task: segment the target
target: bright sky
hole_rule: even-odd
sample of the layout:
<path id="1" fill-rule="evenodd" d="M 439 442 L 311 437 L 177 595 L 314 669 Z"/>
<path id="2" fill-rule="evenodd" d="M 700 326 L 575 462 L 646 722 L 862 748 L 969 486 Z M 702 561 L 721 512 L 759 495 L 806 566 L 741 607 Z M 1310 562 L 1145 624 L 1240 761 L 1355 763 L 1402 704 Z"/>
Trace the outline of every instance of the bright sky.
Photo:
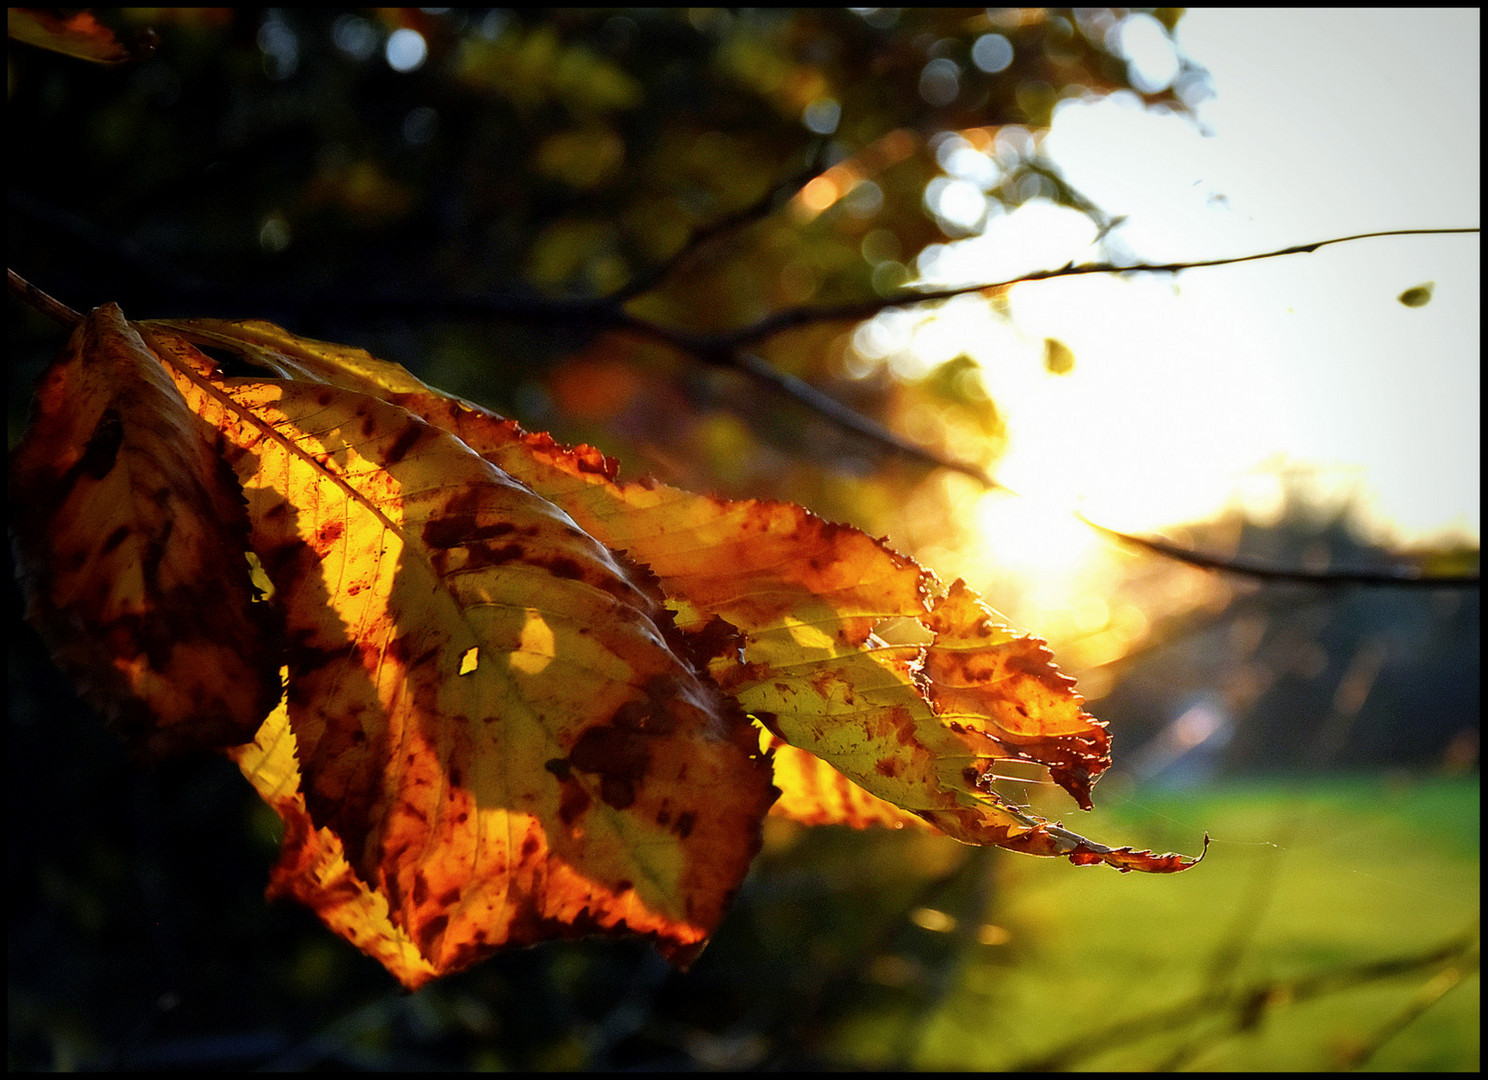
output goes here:
<path id="1" fill-rule="evenodd" d="M 1381 539 L 1397 543 L 1480 535 L 1479 238 L 1467 236 L 1374 239 L 1242 266 L 1123 278 L 1098 276 L 1017 286 L 1010 297 L 1015 330 L 988 318 L 983 301 L 971 298 L 914 334 L 915 349 L 928 365 L 967 351 L 982 364 L 991 395 L 1009 419 L 1013 442 L 998 476 L 1055 512 L 1076 505 L 1114 527 L 1155 531 L 1241 502 L 1258 518 L 1279 508 L 1275 467 L 1287 468 L 1325 496 L 1352 493 Z M 1179 46 L 1211 73 L 1215 96 L 1197 109 L 1199 125 L 1116 101 L 1064 104 L 1042 146 L 1076 188 L 1112 215 L 1128 215 L 1112 235 L 1113 254 L 1150 262 L 1242 255 L 1366 231 L 1479 225 L 1479 12 L 1397 10 L 1251 11 L 1188 10 L 1179 26 Z M 990 222 L 983 235 L 942 250 L 938 263 L 921 262 L 921 278 L 941 282 L 1000 280 L 1028 270 L 1102 258 L 1088 218 L 1038 201 Z M 1044 337 L 1064 341 L 1075 353 L 1074 373 L 1061 377 L 1043 371 Z M 1397 296 L 1434 281 L 1430 303 L 1408 308 Z"/>

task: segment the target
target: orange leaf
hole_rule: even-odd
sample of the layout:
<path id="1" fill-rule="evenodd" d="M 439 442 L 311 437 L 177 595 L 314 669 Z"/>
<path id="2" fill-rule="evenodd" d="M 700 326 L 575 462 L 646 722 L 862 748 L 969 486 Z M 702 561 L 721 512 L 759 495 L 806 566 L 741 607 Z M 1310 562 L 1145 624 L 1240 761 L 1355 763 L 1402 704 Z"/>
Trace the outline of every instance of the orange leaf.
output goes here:
<path id="1" fill-rule="evenodd" d="M 183 395 L 226 438 L 225 452 L 247 493 L 254 548 L 275 586 L 289 644 L 289 706 L 260 731 L 259 743 L 276 750 L 292 738 L 302 778 L 295 794 L 260 752 L 239 754 L 240 765 L 286 821 L 285 845 L 272 888 L 308 903 L 333 928 L 382 960 L 408 987 L 468 966 L 500 947 L 588 933 L 644 934 L 677 962 L 687 963 L 714 929 L 759 846 L 761 820 L 774 794 L 753 727 L 696 666 L 645 570 L 629 565 L 577 528 L 568 516 L 442 430 L 387 402 L 316 382 L 204 378 L 210 364 L 180 337 L 142 323 L 156 350 L 173 362 Z"/>
<path id="2" fill-rule="evenodd" d="M 922 829 L 928 827 L 924 820 L 868 792 L 816 755 L 785 742 L 773 734 L 764 732 L 764 742 L 771 750 L 775 784 L 782 793 L 769 812 L 808 825 L 845 825 L 857 828 L 880 826 L 897 829 L 908 826 Z"/>
<path id="3" fill-rule="evenodd" d="M 960 581 L 946 591 L 929 571 L 856 529 L 824 521 L 795 505 L 703 497 L 648 481 L 621 483 L 613 462 L 588 446 L 570 450 L 479 408 L 423 385 L 406 370 L 356 349 L 301 339 L 269 323 L 199 320 L 172 324 L 288 375 L 382 395 L 438 425 L 568 512 L 585 531 L 652 569 L 683 632 L 693 634 L 715 680 L 779 739 L 828 763 L 863 792 L 844 799 L 828 793 L 815 770 L 794 763 L 777 771 L 782 810 L 809 822 L 870 823 L 903 818 L 876 809 L 875 798 L 914 814 L 962 841 L 1160 872 L 1183 869 L 1195 860 L 1100 846 L 1004 801 L 989 783 L 997 761 L 1014 760 L 1040 765 L 1085 808 L 1090 808 L 1090 787 L 1110 762 L 1106 728 L 1083 711 L 1071 681 L 1056 671 L 1042 640 L 1012 631 Z M 890 646 L 874 629 L 896 618 L 916 621 L 928 642 Z"/>
<path id="4" fill-rule="evenodd" d="M 247 743 L 280 694 L 279 661 L 266 604 L 257 603 L 247 558 L 248 522 L 240 490 L 158 362 L 114 304 L 98 308 L 80 325 L 40 383 L 30 427 L 10 459 L 11 528 L 29 617 L 57 661 L 91 703 L 148 756 Z"/>

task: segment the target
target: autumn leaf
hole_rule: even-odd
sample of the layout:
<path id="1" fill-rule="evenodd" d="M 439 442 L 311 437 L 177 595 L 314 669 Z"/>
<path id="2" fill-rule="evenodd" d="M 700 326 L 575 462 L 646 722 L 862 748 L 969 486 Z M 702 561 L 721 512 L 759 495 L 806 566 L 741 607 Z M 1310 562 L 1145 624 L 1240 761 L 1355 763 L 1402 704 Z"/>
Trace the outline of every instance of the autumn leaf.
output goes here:
<path id="1" fill-rule="evenodd" d="M 297 745 L 287 714 L 287 702 L 264 724 L 253 742 L 229 753 L 260 796 L 279 815 L 285 829 L 280 854 L 267 891 L 269 897 L 295 899 L 316 913 L 328 928 L 382 964 L 409 989 L 415 989 L 442 974 L 403 927 L 394 921 L 387 896 L 371 886 L 350 867 L 341 838 L 332 828 L 318 828 L 306 805 L 297 757 Z"/>
<path id="2" fill-rule="evenodd" d="M 1083 711 L 1072 681 L 1058 673 L 1042 640 L 1012 631 L 961 582 L 945 590 L 932 574 L 855 528 L 828 523 L 795 505 L 703 497 L 649 481 L 619 482 L 615 463 L 587 446 L 569 450 L 480 408 L 428 387 L 400 367 L 356 349 L 297 338 L 271 323 L 192 320 L 171 325 L 281 373 L 386 397 L 438 425 L 568 512 L 590 534 L 651 568 L 682 630 L 694 637 L 714 679 L 777 739 L 829 764 L 862 793 L 820 783 L 821 773 L 797 759 L 777 772 L 781 810 L 811 823 L 898 823 L 911 813 L 963 842 L 997 844 L 1025 852 L 1162 872 L 1185 868 L 1194 860 L 1102 846 L 1007 803 L 990 785 L 999 761 L 1039 764 L 1086 809 L 1091 786 L 1110 763 L 1107 729 Z M 874 629 L 896 619 L 918 622 L 927 642 L 891 646 Z"/>
<path id="3" fill-rule="evenodd" d="M 225 454 L 247 493 L 253 547 L 275 588 L 284 623 L 289 680 L 288 704 L 259 734 L 258 744 L 280 755 L 239 754 L 245 772 L 286 821 L 286 838 L 272 888 L 311 904 L 327 923 L 379 957 L 408 986 L 468 966 L 499 947 L 587 933 L 642 934 L 680 963 L 694 956 L 720 919 L 759 845 L 759 824 L 774 794 L 755 733 L 734 704 L 688 658 L 689 646 L 653 593 L 650 577 L 583 533 L 566 515 L 442 430 L 389 403 L 314 382 L 210 378 L 211 362 L 169 331 L 145 325 L 150 344 L 170 363 L 187 404 L 224 434 Z M 303 779 L 295 793 L 283 787 L 287 738 Z"/>
<path id="4" fill-rule="evenodd" d="M 950 586 L 876 539 L 790 504 L 697 496 L 651 481 L 621 482 L 614 462 L 588 447 L 569 449 L 424 383 L 364 351 L 301 339 L 265 322 L 128 322 L 112 304 L 90 315 L 42 384 L 35 421 L 12 462 L 16 547 L 34 622 L 88 697 L 115 718 L 133 719 L 151 750 L 224 746 L 286 827 L 269 893 L 299 900 L 412 989 L 505 947 L 582 934 L 642 935 L 685 966 L 715 930 L 759 847 L 761 818 L 772 809 L 804 823 L 933 827 L 961 841 L 1158 873 L 1182 870 L 1197 860 L 1097 844 L 1002 799 L 992 783 L 1009 762 L 1043 769 L 1083 807 L 1110 758 L 1107 728 L 1091 717 L 1040 639 L 1013 631 L 961 581 Z M 234 351 L 280 377 L 228 378 L 193 342 Z M 250 560 L 266 592 L 250 585 Z"/>
<path id="5" fill-rule="evenodd" d="M 12 39 L 76 58 L 102 64 L 120 64 L 143 59 L 154 50 L 154 35 L 147 32 L 131 47 L 124 44 L 89 11 L 63 12 L 46 9 L 8 8 L 8 36 Z"/>
<path id="6" fill-rule="evenodd" d="M 280 696 L 279 660 L 267 605 L 258 602 L 247 559 L 249 526 L 241 491 L 208 439 L 209 430 L 185 405 L 160 364 L 114 304 L 99 308 L 80 325 L 38 386 L 31 422 L 10 460 L 11 529 L 28 617 L 82 695 L 148 757 L 246 743 Z"/>
<path id="7" fill-rule="evenodd" d="M 865 790 L 820 757 L 766 732 L 764 742 L 771 751 L 775 785 L 782 793 L 769 812 L 808 825 L 845 825 L 857 828 L 877 827 L 930 829 L 925 820 Z"/>

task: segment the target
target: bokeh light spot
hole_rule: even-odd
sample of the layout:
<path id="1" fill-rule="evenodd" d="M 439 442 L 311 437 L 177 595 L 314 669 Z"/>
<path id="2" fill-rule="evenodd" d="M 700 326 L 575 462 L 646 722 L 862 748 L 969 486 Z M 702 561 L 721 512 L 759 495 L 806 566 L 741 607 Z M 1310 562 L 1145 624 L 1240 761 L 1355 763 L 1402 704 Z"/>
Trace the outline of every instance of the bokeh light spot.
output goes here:
<path id="1" fill-rule="evenodd" d="M 830 135 L 836 131 L 840 119 L 841 111 L 839 103 L 831 98 L 820 98 L 807 105 L 802 115 L 802 123 L 808 130 L 820 135 Z"/>
<path id="2" fill-rule="evenodd" d="M 427 45 L 423 37 L 418 32 L 408 28 L 400 28 L 390 35 L 385 48 L 385 56 L 390 67 L 397 72 L 411 72 L 421 67 L 427 57 Z"/>
<path id="3" fill-rule="evenodd" d="M 955 101 L 960 92 L 960 67 L 952 60 L 943 57 L 929 61 L 922 70 L 919 85 L 920 96 L 930 105 L 936 107 L 944 107 Z"/>
<path id="4" fill-rule="evenodd" d="M 1138 13 L 1123 19 L 1114 30 L 1114 42 L 1118 51 L 1128 62 L 1128 72 L 1133 86 L 1146 93 L 1156 93 L 1170 86 L 1179 73 L 1179 64 L 1173 43 L 1162 24 L 1150 14 Z"/>
<path id="5" fill-rule="evenodd" d="M 359 16 L 347 14 L 337 18 L 332 27 L 332 41 L 341 52 L 357 61 L 365 61 L 371 57 L 376 50 L 378 37 L 375 27 L 367 20 Z"/>
<path id="6" fill-rule="evenodd" d="M 984 34 L 977 39 L 973 45 L 971 52 L 972 61 L 980 70 L 989 74 L 999 73 L 1011 65 L 1014 54 L 1013 47 L 1007 38 L 999 34 Z"/>

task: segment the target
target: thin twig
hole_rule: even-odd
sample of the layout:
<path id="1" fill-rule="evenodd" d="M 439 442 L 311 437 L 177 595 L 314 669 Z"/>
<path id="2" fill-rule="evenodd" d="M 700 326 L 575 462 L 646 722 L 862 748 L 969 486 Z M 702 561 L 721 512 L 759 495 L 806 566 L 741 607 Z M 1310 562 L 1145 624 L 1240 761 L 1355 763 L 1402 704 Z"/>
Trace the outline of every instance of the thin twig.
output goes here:
<path id="1" fill-rule="evenodd" d="M 609 299 L 554 301 L 533 298 L 529 303 L 518 297 L 426 297 L 412 301 L 394 296 L 367 297 L 362 301 L 381 310 L 410 307 L 468 316 L 488 316 L 535 321 L 571 322 L 577 319 L 597 328 L 610 327 L 629 330 L 673 346 L 715 365 L 745 367 L 739 360 L 745 350 L 789 330 L 826 323 L 866 320 L 888 309 L 914 306 L 973 294 L 1000 295 L 1018 284 L 1095 274 L 1174 273 L 1315 252 L 1323 247 L 1368 239 L 1398 236 L 1466 234 L 1479 233 L 1478 227 L 1427 229 L 1389 230 L 1328 239 L 1261 253 L 1189 262 L 1122 264 L 1099 262 L 1035 271 L 1002 281 L 933 289 L 902 289 L 884 296 L 830 305 L 785 308 L 744 326 L 716 333 L 699 333 L 661 324 L 633 315 Z"/>
<path id="2" fill-rule="evenodd" d="M 913 460 L 966 474 L 989 488 L 1010 490 L 984 469 L 913 444 L 800 379 L 772 368 L 746 347 L 787 330 L 814 323 L 866 319 L 884 310 L 978 293 L 1002 293 L 1016 284 L 1100 273 L 1177 272 L 1314 252 L 1326 246 L 1382 237 L 1478 233 L 1478 227 L 1462 228 L 1387 230 L 1321 240 L 1262 253 L 1191 262 L 1132 264 L 1091 263 L 1038 271 L 1000 282 L 932 290 L 902 290 L 888 296 L 831 306 L 786 309 L 735 330 L 711 334 L 697 333 L 635 317 L 612 299 L 550 301 L 504 297 L 426 297 L 413 302 L 418 309 L 536 321 L 582 321 L 596 329 L 628 330 L 665 343 L 706 362 L 734 369 L 793 398 L 832 423 Z M 1479 574 L 1426 575 L 1399 568 L 1310 570 L 1270 566 L 1253 560 L 1200 553 L 1162 539 L 1140 536 L 1105 527 L 1076 512 L 1075 516 L 1089 526 L 1121 542 L 1196 567 L 1260 581 L 1322 586 L 1350 585 L 1431 588 L 1477 587 Z M 11 291 L 33 306 L 71 326 L 82 318 L 11 273 Z M 407 297 L 368 297 L 383 311 L 408 306 Z"/>
<path id="3" fill-rule="evenodd" d="M 702 248 L 715 241 L 765 219 L 823 171 L 826 151 L 830 145 L 830 139 L 818 138 L 811 147 L 806 165 L 787 180 L 770 188 L 755 202 L 725 215 L 701 227 L 691 235 L 677 252 L 641 273 L 603 299 L 617 307 L 656 288 L 679 267 L 695 256 Z"/>
<path id="4" fill-rule="evenodd" d="M 1199 568 L 1265 582 L 1331 587 L 1351 585 L 1441 589 L 1477 587 L 1480 583 L 1479 574 L 1424 575 L 1404 568 L 1308 570 L 1275 566 L 1240 557 L 1214 555 L 1196 551 L 1163 539 L 1136 535 L 1101 525 L 1077 511 L 1071 511 L 1079 521 L 1114 540 Z M 956 471 L 991 489 L 1019 495 L 983 468 L 911 442 L 796 377 L 774 369 L 757 356 L 741 352 L 733 366 L 754 379 L 784 393 L 836 425 L 919 464 Z"/>
<path id="5" fill-rule="evenodd" d="M 1218 571 L 1261 581 L 1323 586 L 1359 585 L 1410 588 L 1468 588 L 1480 585 L 1480 574 L 1421 574 L 1404 568 L 1307 570 L 1276 567 L 1257 561 L 1239 557 L 1211 555 L 1189 549 L 1165 540 L 1126 533 L 1097 523 L 1077 511 L 1073 515 L 1088 526 L 1123 543 L 1203 569 Z"/>
<path id="6" fill-rule="evenodd" d="M 1195 269 L 1215 267 L 1314 252 L 1326 246 L 1382 237 L 1479 233 L 1478 227 L 1428 229 L 1389 230 L 1328 239 L 1262 253 L 1187 262 L 1120 264 L 1101 262 L 1076 265 L 1072 262 L 1057 269 L 1035 271 L 1004 281 L 931 289 L 902 289 L 881 297 L 826 306 L 789 308 L 764 317 L 752 324 L 716 336 L 712 347 L 717 348 L 727 343 L 737 347 L 751 346 L 787 330 L 824 322 L 858 321 L 892 308 L 911 306 L 980 293 L 990 296 L 1000 294 L 1017 284 L 1093 274 L 1174 273 Z"/>
<path id="7" fill-rule="evenodd" d="M 907 440 L 876 421 L 856 411 L 802 379 L 774 368 L 761 358 L 751 353 L 740 352 L 731 365 L 760 383 L 778 390 L 840 427 L 875 442 L 880 446 L 919 463 L 958 471 L 994 488 L 1002 486 L 978 466 L 944 456 Z"/>

